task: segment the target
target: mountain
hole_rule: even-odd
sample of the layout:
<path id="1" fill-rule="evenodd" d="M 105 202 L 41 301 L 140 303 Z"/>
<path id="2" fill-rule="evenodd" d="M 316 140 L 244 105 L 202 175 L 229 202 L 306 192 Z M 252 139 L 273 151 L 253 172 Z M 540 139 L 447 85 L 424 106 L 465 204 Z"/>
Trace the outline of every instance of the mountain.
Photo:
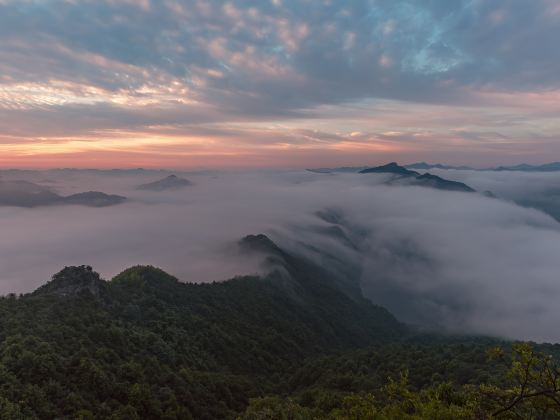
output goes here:
<path id="1" fill-rule="evenodd" d="M 356 173 L 360 172 L 362 170 L 367 169 L 367 166 L 362 166 L 358 167 L 346 167 L 324 168 L 319 168 L 307 169 L 307 171 L 317 173 Z"/>
<path id="2" fill-rule="evenodd" d="M 417 176 L 414 182 L 414 184 L 426 187 L 436 188 L 437 189 L 450 191 L 471 192 L 475 192 L 475 190 L 465 184 L 460 182 L 447 180 L 438 176 L 427 173 Z"/>
<path id="3" fill-rule="evenodd" d="M 391 163 L 381 166 L 368 168 L 360 171 L 359 173 L 363 174 L 374 173 L 382 173 L 399 175 L 408 176 L 419 176 L 418 172 L 412 171 L 404 167 L 400 166 L 395 162 L 391 162 Z"/>
<path id="4" fill-rule="evenodd" d="M 0 180 L 0 205 L 7 206 L 34 207 L 38 206 L 54 204 L 60 201 L 61 197 L 57 194 L 51 191 L 49 188 L 25 181 L 8 181 Z"/>
<path id="5" fill-rule="evenodd" d="M 88 266 L 82 266 L 78 267 L 66 267 L 58 273 L 53 276 L 51 280 L 32 293 L 36 296 L 41 295 L 54 295 L 64 297 L 76 297 L 82 294 L 89 294 L 98 298 L 107 295 L 107 286 L 105 281 L 101 280 L 99 274 L 93 271 L 92 267 Z"/>
<path id="6" fill-rule="evenodd" d="M 0 299 L 0 369 L 3 373 L 0 389 L 0 417 L 5 406 L 18 410 L 23 418 L 233 418 L 244 410 L 251 398 L 279 388 L 279 380 L 311 357 L 396 342 L 408 333 L 408 329 L 387 311 L 362 297 L 344 291 L 329 272 L 309 261 L 282 249 L 264 235 L 251 235 L 239 242 L 241 253 L 261 256 L 269 270 L 268 275 L 239 277 L 226 281 L 207 284 L 185 283 L 155 267 L 138 266 L 127 269 L 109 281 L 104 281 L 88 266 L 66 267 L 33 293 L 24 296 Z"/>
<path id="7" fill-rule="evenodd" d="M 126 197 L 121 196 L 117 195 L 111 195 L 100 192 L 92 191 L 87 192 L 79 193 L 68 196 L 62 198 L 62 203 L 68 204 L 83 205 L 93 207 L 103 207 L 115 205 L 122 203 L 126 201 Z"/>
<path id="8" fill-rule="evenodd" d="M 427 170 L 432 169 L 455 170 L 474 170 L 474 168 L 467 166 L 456 166 L 440 164 L 431 164 L 424 162 L 420 162 L 411 164 L 407 165 L 404 165 L 405 168 L 412 169 Z"/>
<path id="9" fill-rule="evenodd" d="M 385 182 L 390 185 L 412 185 L 432 188 L 449 191 L 470 192 L 475 192 L 475 190 L 463 183 L 455 181 L 451 181 L 429 173 L 419 174 L 418 172 L 410 170 L 402 166 L 400 166 L 395 162 L 393 162 L 382 166 L 369 168 L 360 172 L 362 174 L 369 174 L 373 173 L 380 174 L 390 174 L 395 177 Z"/>
<path id="10" fill-rule="evenodd" d="M 180 178 L 175 175 L 170 175 L 164 178 L 150 183 L 140 185 L 136 188 L 139 190 L 153 191 L 158 192 L 175 189 L 180 189 L 189 186 L 194 185 L 188 179 Z"/>
<path id="11" fill-rule="evenodd" d="M 270 273 L 260 276 L 246 276 L 208 284 L 184 283 L 159 268 L 148 266 L 130 267 L 107 282 L 88 266 L 66 267 L 32 294 L 0 296 L 0 419 L 78 418 L 83 419 L 300 419 L 371 418 L 373 412 L 380 418 L 487 418 L 515 398 L 515 375 L 506 376 L 504 364 L 516 350 L 506 342 L 488 338 L 418 334 L 394 318 L 388 311 L 347 290 L 324 268 L 275 244 L 266 235 L 251 235 L 239 241 L 240 252 L 261 256 Z M 560 350 L 557 346 L 541 345 L 548 355 L 524 352 L 536 361 L 530 375 L 538 379 L 540 362 L 553 363 Z M 532 407 L 518 406 L 521 413 L 535 414 L 539 418 L 556 418 L 552 406 L 534 399 L 546 413 L 544 417 Z M 490 348 L 504 359 L 494 363 L 487 361 Z M 324 218 L 334 221 L 338 216 L 329 212 Z M 504 353 L 497 353 L 496 346 L 504 346 Z M 488 384 L 478 393 L 479 384 Z M 507 396 L 503 402 L 495 396 Z"/>
<path id="12" fill-rule="evenodd" d="M 500 166 L 489 170 L 500 171 L 512 171 L 535 172 L 549 172 L 560 171 L 560 162 L 554 162 L 546 164 L 540 165 L 536 165 L 522 164 L 510 166 Z"/>
<path id="13" fill-rule="evenodd" d="M 93 207 L 102 207 L 120 204 L 126 200 L 126 197 L 115 195 L 110 195 L 100 192 L 93 191 L 75 194 L 68 196 L 62 196 L 52 191 L 50 188 L 25 181 L 4 181 L 0 180 L 0 206 L 37 207 L 41 206 L 71 204 L 81 205 Z"/>

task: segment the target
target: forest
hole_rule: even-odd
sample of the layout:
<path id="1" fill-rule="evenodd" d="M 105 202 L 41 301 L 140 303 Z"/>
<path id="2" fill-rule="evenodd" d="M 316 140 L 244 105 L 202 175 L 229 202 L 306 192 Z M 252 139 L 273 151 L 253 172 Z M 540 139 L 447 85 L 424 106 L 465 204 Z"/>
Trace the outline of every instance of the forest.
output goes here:
<path id="1" fill-rule="evenodd" d="M 33 293 L 17 296 L 13 294 L 0 298 L 0 419 L 391 419 L 560 418 L 560 345 L 512 342 L 486 337 L 455 336 L 426 332 L 403 324 L 383 308 L 372 304 L 356 290 L 347 290 L 332 275 L 311 262 L 282 250 L 261 234 L 243 239 L 242 247 L 266 253 L 274 269 L 267 276 L 248 276 L 207 284 L 185 283 L 152 266 L 133 266 L 106 282 L 90 266 L 66 267 Z"/>

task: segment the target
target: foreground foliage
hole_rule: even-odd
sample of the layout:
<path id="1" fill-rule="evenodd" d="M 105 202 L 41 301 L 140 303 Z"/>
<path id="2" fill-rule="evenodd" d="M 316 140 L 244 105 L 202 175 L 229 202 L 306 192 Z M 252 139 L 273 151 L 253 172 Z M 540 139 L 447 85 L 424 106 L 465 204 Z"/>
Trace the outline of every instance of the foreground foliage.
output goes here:
<path id="1" fill-rule="evenodd" d="M 424 388 L 413 390 L 410 384 L 408 374 L 404 374 L 396 381 L 391 379 L 381 388 L 349 393 L 326 391 L 322 389 L 315 389 L 313 398 L 308 394 L 283 399 L 276 396 L 254 399 L 240 419 L 245 420 L 280 419 L 380 419 L 480 419 L 493 418 L 516 419 L 556 419 L 560 417 L 560 368 L 552 356 L 536 351 L 528 343 L 519 343 L 512 346 L 512 353 L 507 357 L 502 347 L 489 350 L 490 357 L 497 357 L 510 364 L 509 369 L 503 377 L 495 377 L 501 384 L 458 385 L 447 382 L 434 384 Z"/>

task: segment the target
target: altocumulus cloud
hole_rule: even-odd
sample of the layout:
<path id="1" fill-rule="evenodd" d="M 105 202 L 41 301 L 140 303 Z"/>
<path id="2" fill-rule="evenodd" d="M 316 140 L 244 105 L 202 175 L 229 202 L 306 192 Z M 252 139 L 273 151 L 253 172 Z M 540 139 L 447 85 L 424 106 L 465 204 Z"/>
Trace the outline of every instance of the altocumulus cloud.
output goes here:
<path id="1" fill-rule="evenodd" d="M 560 69 L 560 59 L 556 51 L 556 41 L 560 36 L 560 12 L 556 0 L 508 1 L 437 0 L 424 2 L 405 0 L 306 1 L 302 0 L 254 1 L 93 0 L 77 1 L 46 0 L 1 0 L 0 7 L 0 130 L 3 143 L 23 144 L 27 139 L 90 136 L 110 142 L 112 136 L 123 131 L 155 136 L 166 134 L 170 128 L 183 135 L 195 135 L 200 125 L 293 121 L 325 118 L 321 107 L 368 101 L 369 112 L 376 111 L 380 101 L 471 106 L 511 106 L 510 93 L 539 102 L 543 108 L 529 119 L 548 118 L 546 126 L 557 135 L 558 125 L 550 123 L 550 112 L 556 111 Z M 507 130 L 511 124 L 496 116 L 488 130 Z M 524 140 L 544 133 L 523 132 Z M 468 118 L 448 128 L 467 126 Z M 348 131 L 361 130 L 365 127 L 351 127 Z"/>

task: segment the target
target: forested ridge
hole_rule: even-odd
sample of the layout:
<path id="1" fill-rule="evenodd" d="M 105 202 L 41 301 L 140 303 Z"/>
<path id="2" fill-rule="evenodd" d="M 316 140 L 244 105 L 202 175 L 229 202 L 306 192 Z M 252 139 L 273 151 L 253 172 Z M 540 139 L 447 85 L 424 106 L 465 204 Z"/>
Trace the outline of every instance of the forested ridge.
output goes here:
<path id="1" fill-rule="evenodd" d="M 132 267 L 106 282 L 89 266 L 66 267 L 35 292 L 18 297 L 11 295 L 0 298 L 0 419 L 46 418 L 185 419 L 243 418 L 247 419 L 370 418 L 478 418 L 534 415 L 538 418 L 557 418 L 557 372 L 554 356 L 560 352 L 558 346 L 516 344 L 485 338 L 421 334 L 397 321 L 388 311 L 365 300 L 356 290 L 345 290 L 330 273 L 306 260 L 284 252 L 263 235 L 247 237 L 240 245 L 247 251 L 264 253 L 275 268 L 266 276 L 249 276 L 208 284 L 183 283 L 158 268 L 147 266 Z"/>

